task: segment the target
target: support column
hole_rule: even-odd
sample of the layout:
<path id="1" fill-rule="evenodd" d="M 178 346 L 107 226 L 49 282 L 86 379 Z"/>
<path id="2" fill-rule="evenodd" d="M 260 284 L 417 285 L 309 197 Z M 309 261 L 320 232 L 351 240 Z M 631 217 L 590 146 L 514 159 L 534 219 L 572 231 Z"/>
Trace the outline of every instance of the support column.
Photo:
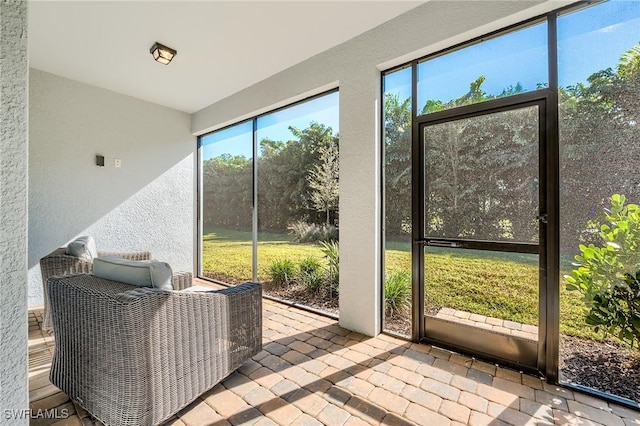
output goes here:
<path id="1" fill-rule="evenodd" d="M 371 336 L 379 334 L 381 321 L 380 234 L 380 193 L 380 79 L 379 72 L 372 66 L 349 70 L 349 78 L 340 81 L 340 234 L 340 326 Z"/>
<path id="2" fill-rule="evenodd" d="M 28 329 L 27 306 L 27 216 L 28 156 L 28 68 L 27 45 L 27 2 L 18 0 L 0 0 L 0 424 L 15 425 L 28 425 L 29 419 L 25 412 L 29 405 L 28 394 Z"/>

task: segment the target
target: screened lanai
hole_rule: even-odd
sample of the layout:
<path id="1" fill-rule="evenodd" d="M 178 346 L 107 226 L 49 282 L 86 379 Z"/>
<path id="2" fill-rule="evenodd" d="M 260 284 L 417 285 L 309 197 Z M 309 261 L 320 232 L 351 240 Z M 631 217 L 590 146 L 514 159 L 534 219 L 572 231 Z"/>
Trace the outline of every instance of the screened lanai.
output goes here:
<path id="1" fill-rule="evenodd" d="M 313 2 L 5 2 L 1 4 L 2 168 L 0 179 L 3 257 L 1 375 L 3 420 L 11 424 L 89 424 L 99 420 L 48 380 L 57 337 L 41 327 L 45 296 L 39 260 L 81 236 L 92 235 L 100 252 L 150 251 L 155 259 L 194 276 L 192 286 L 232 289 L 247 281 L 257 282 L 262 292 L 262 351 L 172 417 L 168 424 L 497 424 L 556 423 L 635 424 L 639 421 L 638 288 L 637 224 L 638 220 L 637 123 L 639 1 L 600 2 L 547 1 Z M 149 49 L 158 42 L 178 51 L 168 66 L 155 62 Z"/>

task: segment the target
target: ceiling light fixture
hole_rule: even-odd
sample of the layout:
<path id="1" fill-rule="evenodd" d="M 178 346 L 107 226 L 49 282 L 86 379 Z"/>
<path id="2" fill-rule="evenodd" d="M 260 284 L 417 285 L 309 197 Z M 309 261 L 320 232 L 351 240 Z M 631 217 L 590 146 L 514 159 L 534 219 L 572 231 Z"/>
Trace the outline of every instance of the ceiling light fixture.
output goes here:
<path id="1" fill-rule="evenodd" d="M 165 65 L 169 64 L 173 58 L 177 53 L 177 51 L 161 44 L 156 41 L 151 48 L 150 52 L 156 61 Z"/>

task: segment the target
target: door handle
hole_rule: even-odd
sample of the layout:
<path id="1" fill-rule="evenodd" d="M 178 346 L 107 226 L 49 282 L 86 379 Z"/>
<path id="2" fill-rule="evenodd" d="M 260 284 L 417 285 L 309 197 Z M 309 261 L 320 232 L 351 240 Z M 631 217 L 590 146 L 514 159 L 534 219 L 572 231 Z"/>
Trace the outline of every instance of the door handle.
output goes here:
<path id="1" fill-rule="evenodd" d="M 462 247 L 462 244 L 458 242 L 448 241 L 428 241 L 427 244 L 428 246 L 439 247 L 460 248 Z"/>
<path id="2" fill-rule="evenodd" d="M 539 222 L 546 224 L 548 223 L 548 217 L 546 213 L 541 213 L 543 214 L 540 214 L 536 217 Z"/>
<path id="3" fill-rule="evenodd" d="M 455 241 L 442 240 L 422 239 L 412 241 L 416 244 L 425 245 L 435 247 L 461 248 L 463 245 L 462 243 Z"/>

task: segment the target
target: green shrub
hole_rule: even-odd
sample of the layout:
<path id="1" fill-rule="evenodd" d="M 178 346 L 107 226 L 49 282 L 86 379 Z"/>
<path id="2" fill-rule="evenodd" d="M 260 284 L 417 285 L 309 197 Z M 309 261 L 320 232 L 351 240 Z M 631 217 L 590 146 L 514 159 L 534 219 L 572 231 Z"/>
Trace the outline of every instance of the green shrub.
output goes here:
<path id="1" fill-rule="evenodd" d="M 593 296 L 593 304 L 586 317 L 586 322 L 598 328 L 603 327 L 607 332 L 615 334 L 617 338 L 633 347 L 640 342 L 640 270 L 635 275 L 627 273 L 624 280 L 616 282 Z"/>
<path id="2" fill-rule="evenodd" d="M 301 274 L 304 273 L 309 274 L 318 273 L 321 268 L 320 262 L 314 257 L 308 256 L 301 260 L 299 264 L 299 269 Z"/>
<path id="3" fill-rule="evenodd" d="M 640 243 L 640 206 L 633 204 L 625 205 L 625 195 L 616 194 L 611 197 L 611 208 L 605 212 L 607 224 L 601 224 L 599 233 L 602 243 L 601 248 L 593 244 L 579 246 L 581 254 L 575 257 L 575 267 L 570 276 L 565 276 L 568 290 L 580 292 L 586 305 L 585 320 L 598 331 L 602 329 L 605 333 L 613 334 L 621 341 L 633 347 L 636 343 L 640 343 L 640 290 L 638 281 L 640 277 L 640 252 L 638 251 Z"/>
<path id="4" fill-rule="evenodd" d="M 269 267 L 269 274 L 271 277 L 274 284 L 279 285 L 289 285 L 295 281 L 296 271 L 296 267 L 293 261 L 289 259 L 279 259 L 272 262 Z"/>
<path id="5" fill-rule="evenodd" d="M 384 294 L 385 306 L 385 313 L 390 316 L 400 313 L 410 308 L 411 304 L 412 289 L 411 282 L 411 275 L 409 271 L 403 270 L 397 270 L 385 276 Z"/>
<path id="6" fill-rule="evenodd" d="M 323 283 L 323 277 L 320 263 L 315 257 L 306 257 L 299 263 L 299 282 L 303 285 L 310 291 L 315 293 L 320 289 Z"/>
<path id="7" fill-rule="evenodd" d="M 325 282 L 321 273 L 301 273 L 300 280 L 301 284 L 305 286 L 310 292 L 315 293 L 319 291 L 322 287 Z"/>
<path id="8" fill-rule="evenodd" d="M 334 291 L 338 291 L 339 283 L 339 243 L 336 241 L 331 241 L 329 242 L 321 242 L 320 244 L 322 252 L 327 260 L 328 264 L 328 280 L 331 286 Z"/>
<path id="9" fill-rule="evenodd" d="M 333 241 L 338 240 L 338 228 L 332 225 L 320 225 L 313 223 L 307 223 L 302 221 L 298 221 L 288 226 L 289 233 L 291 234 L 295 242 L 310 242 Z"/>

